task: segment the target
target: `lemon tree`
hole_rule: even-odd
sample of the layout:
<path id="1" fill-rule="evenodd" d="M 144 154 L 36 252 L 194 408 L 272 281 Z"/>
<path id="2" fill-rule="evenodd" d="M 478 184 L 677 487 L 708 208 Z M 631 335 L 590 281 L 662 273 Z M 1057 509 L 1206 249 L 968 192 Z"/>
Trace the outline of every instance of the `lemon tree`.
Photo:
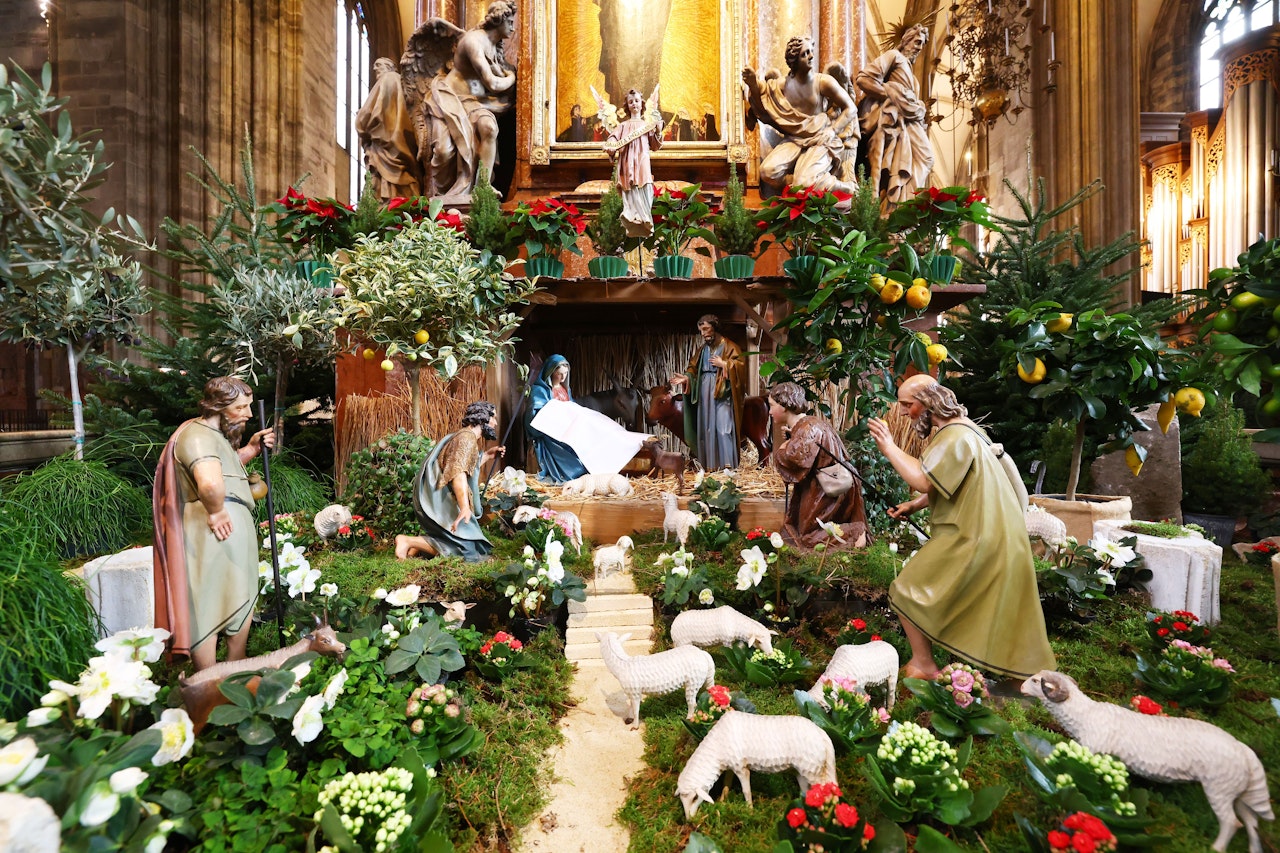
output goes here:
<path id="1" fill-rule="evenodd" d="M 483 257 L 452 229 L 434 222 L 435 208 L 429 217 L 408 224 L 390 239 L 359 238 L 337 270 L 337 280 L 346 290 L 334 299 L 331 311 L 334 324 L 351 332 L 357 354 L 371 345 L 385 351 L 387 361 L 400 360 L 408 374 L 415 432 L 421 433 L 421 403 L 418 393 L 418 373 L 425 365 L 437 371 L 446 381 L 467 365 L 485 365 L 509 352 L 520 317 L 513 309 L 526 301 L 536 288 L 526 280 L 509 275 L 500 257 Z"/>
<path id="2" fill-rule="evenodd" d="M 1073 501 L 1079 478 L 1085 434 L 1104 442 L 1103 452 L 1124 449 L 1131 470 L 1140 468 L 1146 457 L 1146 449 L 1133 442 L 1133 432 L 1147 429 L 1133 411 L 1152 404 L 1167 404 L 1177 387 L 1178 361 L 1147 323 L 1131 314 L 1090 310 L 1075 316 L 1069 328 L 1055 333 L 1048 330 L 1050 322 L 1060 329 L 1063 315 L 1057 303 L 1047 301 L 1009 311 L 1008 320 L 1016 332 L 1015 338 L 1000 343 L 1002 369 L 1010 391 L 1020 391 L 1031 401 L 1044 424 L 1059 420 L 1076 426 L 1066 496 Z"/>

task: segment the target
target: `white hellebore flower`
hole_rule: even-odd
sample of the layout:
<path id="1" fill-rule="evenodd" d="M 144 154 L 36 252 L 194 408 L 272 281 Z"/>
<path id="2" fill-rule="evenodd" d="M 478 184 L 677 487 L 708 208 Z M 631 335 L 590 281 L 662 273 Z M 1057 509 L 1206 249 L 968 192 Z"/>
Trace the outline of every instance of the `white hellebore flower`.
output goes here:
<path id="1" fill-rule="evenodd" d="M 525 472 L 510 466 L 507 466 L 502 473 L 502 479 L 503 489 L 508 495 L 518 497 L 523 496 L 527 488 L 527 481 Z"/>
<path id="2" fill-rule="evenodd" d="M 58 707 L 49 707 L 47 706 L 31 710 L 26 717 L 26 724 L 28 728 L 40 727 L 62 717 L 62 710 Z"/>
<path id="3" fill-rule="evenodd" d="M 714 594 L 710 588 L 703 588 L 699 594 L 698 598 L 700 603 L 706 605 L 711 605 L 714 601 Z"/>
<path id="4" fill-rule="evenodd" d="M 6 848 L 15 852 L 26 851 L 42 853 L 61 850 L 61 830 L 59 818 L 45 800 L 16 793 L 0 793 L 0 815 L 4 815 L 8 838 L 17 843 Z"/>
<path id="5" fill-rule="evenodd" d="M 315 740 L 323 729 L 323 720 L 321 714 L 325 707 L 325 699 L 323 695 L 313 695 L 306 699 L 293 719 L 292 733 L 301 745 Z"/>
<path id="6" fill-rule="evenodd" d="M 120 805 L 120 796 L 110 788 L 106 782 L 98 782 L 90 790 L 88 801 L 81 814 L 80 821 L 82 826 L 90 828 L 98 826 L 104 823 L 117 813 Z"/>
<path id="7" fill-rule="evenodd" d="M 135 628 L 118 631 L 110 637 L 98 641 L 95 645 L 96 649 L 108 655 L 114 655 L 150 663 L 158 661 L 164 650 L 165 641 L 170 637 L 170 632 L 162 628 Z"/>
<path id="8" fill-rule="evenodd" d="M 311 661 L 306 661 L 297 665 L 291 670 L 294 676 L 294 684 L 288 695 L 292 695 L 299 691 L 302 681 L 310 674 L 311 668 Z"/>
<path id="9" fill-rule="evenodd" d="M 285 542 L 279 546 L 278 561 L 281 567 L 299 567 L 309 564 L 305 557 L 305 549 L 296 547 L 292 542 Z"/>
<path id="10" fill-rule="evenodd" d="M 38 748 L 33 738 L 25 737 L 8 744 L 0 750 L 0 787 L 15 782 L 22 785 L 40 772 L 47 760 L 47 756 L 37 761 Z"/>
<path id="11" fill-rule="evenodd" d="M 136 700 L 138 704 L 148 704 L 156 699 L 159 687 L 149 680 L 150 672 L 144 662 L 106 655 L 90 659 L 87 670 L 82 673 L 76 689 L 80 703 L 78 714 L 81 718 L 93 720 L 99 718 L 116 696 L 126 699 Z"/>
<path id="12" fill-rule="evenodd" d="M 744 591 L 753 588 L 759 584 L 767 571 L 767 559 L 758 545 L 740 552 L 743 563 L 738 571 L 736 588 L 740 591 Z"/>
<path id="13" fill-rule="evenodd" d="M 547 575 L 553 582 L 558 583 L 563 579 L 564 575 L 562 560 L 564 549 L 564 544 L 556 539 L 553 531 L 548 533 L 544 551 L 544 557 L 547 568 Z"/>
<path id="14" fill-rule="evenodd" d="M 324 689 L 323 694 L 326 709 L 332 709 L 336 704 L 337 697 L 343 693 L 348 677 L 348 673 L 346 669 L 341 669 L 329 682 Z"/>
<path id="15" fill-rule="evenodd" d="M 779 532 L 775 531 L 769 536 L 769 542 L 774 549 L 781 549 L 784 545 L 784 540 Z"/>
<path id="16" fill-rule="evenodd" d="M 194 730 L 192 722 L 186 710 L 181 708 L 163 710 L 160 720 L 149 728 L 161 730 L 161 746 L 152 759 L 153 765 L 159 767 L 176 761 L 186 756 L 191 750 L 194 743 Z"/>
<path id="17" fill-rule="evenodd" d="M 338 588 L 336 584 L 330 583 L 321 584 L 319 591 L 321 596 L 332 598 L 338 594 Z"/>
<path id="18" fill-rule="evenodd" d="M 288 595 L 292 598 L 296 598 L 300 595 L 304 595 L 315 591 L 317 582 L 321 575 L 320 570 L 310 568 L 309 563 L 304 560 L 302 564 L 287 573 L 285 580 L 288 585 Z"/>
<path id="19" fill-rule="evenodd" d="M 671 574 L 675 576 L 686 577 L 689 575 L 689 570 L 687 566 L 682 563 L 676 563 L 671 570 Z"/>
<path id="20" fill-rule="evenodd" d="M 379 600 L 385 600 L 388 594 L 384 588 L 379 587 L 372 594 L 372 598 Z"/>
<path id="21" fill-rule="evenodd" d="M 420 586 L 415 584 L 411 584 L 395 590 L 389 593 L 385 597 L 385 601 L 390 605 L 397 607 L 403 607 L 415 604 L 418 600 L 420 592 Z"/>
<path id="22" fill-rule="evenodd" d="M 1106 540 L 1091 540 L 1089 545 L 1101 559 L 1110 561 L 1113 566 L 1122 567 L 1126 565 L 1135 558 L 1136 554 L 1133 548 L 1114 542 Z"/>
<path id="23" fill-rule="evenodd" d="M 136 767 L 127 767 L 113 773 L 109 778 L 109 784 L 112 791 L 120 795 L 128 795 L 133 794 L 137 787 L 148 777 L 148 773 Z"/>
<path id="24" fill-rule="evenodd" d="M 54 679 L 49 682 L 50 691 L 41 698 L 41 706 L 56 706 L 64 704 L 72 698 L 76 696 L 78 692 L 76 686 L 60 680 Z"/>
<path id="25" fill-rule="evenodd" d="M 831 537 L 841 543 L 845 542 L 844 533 L 840 525 L 833 522 L 826 522 L 819 520 L 820 527 Z"/>

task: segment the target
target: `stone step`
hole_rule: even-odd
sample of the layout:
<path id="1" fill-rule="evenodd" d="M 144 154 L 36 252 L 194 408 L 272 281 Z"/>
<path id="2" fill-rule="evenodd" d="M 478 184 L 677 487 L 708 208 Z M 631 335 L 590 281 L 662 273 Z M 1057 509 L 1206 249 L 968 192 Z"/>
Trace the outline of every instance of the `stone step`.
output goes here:
<path id="1" fill-rule="evenodd" d="M 612 594 L 635 594 L 637 590 L 632 576 L 629 572 L 611 574 L 597 581 L 591 578 L 586 579 L 586 589 L 589 596 Z"/>
<path id="2" fill-rule="evenodd" d="M 591 643 L 566 643 L 565 650 L 565 655 L 567 659 L 574 661 L 594 660 L 599 661 L 601 657 L 599 643 L 592 638 Z M 650 640 L 642 640 L 632 639 L 624 643 L 623 647 L 627 654 L 633 656 L 642 656 L 650 653 L 652 644 Z"/>
<path id="3" fill-rule="evenodd" d="M 569 628 L 589 628 L 601 630 L 620 630 L 616 626 L 630 626 L 635 625 L 650 626 L 654 624 L 654 616 L 652 608 L 645 609 L 603 610 L 589 612 L 569 614 L 567 623 Z"/>
<path id="4" fill-rule="evenodd" d="M 632 634 L 629 642 L 642 640 L 651 644 L 654 630 L 652 626 L 644 625 L 621 625 L 603 629 L 592 627 L 569 627 L 566 632 L 565 641 L 566 647 L 572 644 L 579 644 L 598 643 L 596 632 L 610 631 L 619 635 Z"/>
<path id="5" fill-rule="evenodd" d="M 647 596 L 636 593 L 634 594 L 617 594 L 588 596 L 586 600 L 582 602 L 571 600 L 567 602 L 569 614 L 603 611 L 620 610 L 652 609 L 652 600 Z"/>

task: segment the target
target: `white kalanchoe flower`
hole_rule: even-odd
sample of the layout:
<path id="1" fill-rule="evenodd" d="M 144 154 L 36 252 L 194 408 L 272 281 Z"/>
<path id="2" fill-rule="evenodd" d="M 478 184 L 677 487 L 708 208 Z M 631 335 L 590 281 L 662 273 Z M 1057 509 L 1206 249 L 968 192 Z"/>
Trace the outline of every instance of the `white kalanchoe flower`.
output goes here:
<path id="1" fill-rule="evenodd" d="M 736 588 L 741 592 L 755 587 L 760 583 L 767 571 L 768 564 L 765 556 L 758 545 L 749 549 L 745 549 L 740 552 L 743 563 L 738 571 Z"/>
<path id="2" fill-rule="evenodd" d="M 325 705 L 326 709 L 332 709 L 336 704 L 337 697 L 343 693 L 348 677 L 348 673 L 346 669 L 342 669 L 331 679 L 324 689 L 322 694 L 325 701 Z"/>
<path id="3" fill-rule="evenodd" d="M 769 542 L 774 549 L 781 549 L 784 545 L 784 541 L 780 533 L 776 531 L 769 536 Z"/>
<path id="4" fill-rule="evenodd" d="M 119 795 L 128 795 L 133 794 L 137 787 L 148 778 L 148 773 L 136 767 L 127 767 L 111 774 L 109 778 L 109 784 L 112 791 Z"/>
<path id="5" fill-rule="evenodd" d="M 0 750 L 0 787 L 13 783 L 24 784 L 40 772 L 48 761 L 48 756 L 37 758 L 38 748 L 32 737 L 25 737 L 8 744 Z"/>
<path id="6" fill-rule="evenodd" d="M 106 782 L 98 782 L 90 790 L 88 801 L 80 816 L 80 824 L 87 828 L 95 827 L 104 823 L 114 816 L 119 809 L 120 803 L 120 796 L 112 790 Z"/>
<path id="7" fill-rule="evenodd" d="M 171 636 L 168 630 L 161 628 L 135 628 L 118 631 L 110 637 L 98 641 L 95 645 L 96 649 L 108 655 L 113 655 L 149 663 L 158 661 L 164 650 L 165 641 Z"/>
<path id="8" fill-rule="evenodd" d="M 325 707 L 325 699 L 323 695 L 314 695 L 306 699 L 293 719 L 292 734 L 300 744 L 305 744 L 315 740 L 323 729 L 323 723 L 322 712 Z"/>
<path id="9" fill-rule="evenodd" d="M 152 759 L 152 764 L 157 767 L 166 765 L 185 757 L 191 750 L 194 743 L 194 731 L 193 724 L 186 710 L 181 708 L 163 710 L 160 720 L 148 728 L 161 730 L 161 746 Z"/>
<path id="10" fill-rule="evenodd" d="M 415 584 L 410 584 L 388 593 L 385 597 L 386 602 L 391 606 L 400 607 L 404 607 L 417 603 L 420 592 L 420 586 Z"/>
<path id="11" fill-rule="evenodd" d="M 335 597 L 338 593 L 338 588 L 336 584 L 330 583 L 325 583 L 320 585 L 319 592 L 321 596 L 328 598 Z"/>

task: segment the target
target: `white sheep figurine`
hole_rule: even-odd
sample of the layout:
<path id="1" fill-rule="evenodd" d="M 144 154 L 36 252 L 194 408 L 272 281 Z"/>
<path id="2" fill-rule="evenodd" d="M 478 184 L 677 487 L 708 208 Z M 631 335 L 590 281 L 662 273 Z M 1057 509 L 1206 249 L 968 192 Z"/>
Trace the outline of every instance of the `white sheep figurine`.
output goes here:
<path id="1" fill-rule="evenodd" d="M 1057 547 L 1062 545 L 1067 539 L 1066 523 L 1037 505 L 1032 505 L 1026 509 L 1024 516 L 1025 527 L 1029 538 L 1038 539 L 1050 546 Z"/>
<path id="2" fill-rule="evenodd" d="M 672 644 L 677 647 L 691 645 L 703 647 L 721 645 L 730 646 L 740 641 L 751 647 L 757 648 L 771 655 L 773 651 L 771 635 L 775 633 L 759 622 L 738 612 L 728 605 L 708 610 L 688 610 L 677 615 L 671 625 Z"/>
<path id="3" fill-rule="evenodd" d="M 614 545 L 601 546 L 594 551 L 593 558 L 594 576 L 596 582 L 614 572 L 626 572 L 629 568 L 630 558 L 628 553 L 634 549 L 634 544 L 629 536 L 624 535 L 620 537 Z"/>
<path id="4" fill-rule="evenodd" d="M 796 716 L 769 716 L 746 713 L 730 709 L 717 721 L 692 754 L 679 775 L 676 789 L 688 819 L 692 819 L 702 801 L 711 802 L 710 789 L 726 770 L 733 770 L 739 781 L 748 805 L 752 805 L 749 771 L 778 772 L 791 768 L 795 770 L 802 794 L 815 784 L 837 782 L 835 751 L 830 737 L 810 720 Z"/>
<path id="5" fill-rule="evenodd" d="M 701 516 L 689 510 L 679 508 L 677 494 L 668 491 L 661 494 L 661 498 L 664 508 L 663 530 L 664 534 L 664 544 L 668 541 L 668 535 L 675 535 L 682 548 L 686 543 L 690 530 L 701 522 Z"/>
<path id="6" fill-rule="evenodd" d="M 581 554 L 582 544 L 582 528 L 580 519 L 576 513 L 566 510 L 554 510 L 552 521 L 563 528 L 567 528 L 569 538 L 575 549 L 576 553 Z M 519 505 L 513 512 L 512 524 L 526 524 L 539 516 L 541 508 L 529 505 Z"/>
<path id="7" fill-rule="evenodd" d="M 317 534 L 323 539 L 327 540 L 333 538 L 341 526 L 350 525 L 353 520 L 352 511 L 347 507 L 340 504 L 331 504 L 316 513 L 313 519 L 313 526 Z"/>
<path id="8" fill-rule="evenodd" d="M 1194 719 L 1147 715 L 1118 705 L 1094 701 L 1083 694 L 1070 677 L 1045 669 L 1023 682 L 1021 693 L 1040 700 L 1071 737 L 1095 753 L 1107 753 L 1124 762 L 1131 772 L 1158 782 L 1199 781 L 1220 825 L 1212 850 L 1225 852 L 1233 836 L 1243 823 L 1248 835 L 1250 853 L 1260 853 L 1263 849 L 1256 828 L 1259 819 L 1274 820 L 1265 772 L 1259 758 L 1249 747 L 1215 725 Z"/>
<path id="9" fill-rule="evenodd" d="M 461 600 L 457 600 L 452 602 L 439 602 L 443 608 L 443 621 L 446 626 L 452 628 L 461 627 L 467 616 L 467 611 L 476 606 L 476 603 L 466 603 Z"/>
<path id="10" fill-rule="evenodd" d="M 899 657 L 896 648 L 889 643 L 881 640 L 874 640 L 863 644 L 838 646 L 823 674 L 809 691 L 809 695 L 822 706 L 827 707 L 822 694 L 823 680 L 839 677 L 854 680 L 864 693 L 868 685 L 885 683 L 887 688 L 887 709 L 891 711 L 894 705 L 899 668 Z"/>
<path id="11" fill-rule="evenodd" d="M 607 668 L 619 682 L 629 702 L 624 722 L 628 725 L 638 725 L 640 705 L 643 696 L 663 694 L 684 687 L 688 710 L 687 716 L 691 718 L 695 710 L 698 691 L 714 686 L 715 666 L 713 658 L 706 652 L 695 647 L 676 648 L 650 655 L 632 657 L 625 652 L 622 645 L 631 634 L 618 635 L 612 632 L 595 634 L 600 644 L 601 656 Z"/>
<path id="12" fill-rule="evenodd" d="M 632 487 L 630 481 L 624 476 L 620 474 L 592 474 L 588 473 L 563 484 L 561 494 L 565 497 L 580 496 L 584 497 L 597 496 L 609 496 L 626 497 L 632 493 Z"/>

